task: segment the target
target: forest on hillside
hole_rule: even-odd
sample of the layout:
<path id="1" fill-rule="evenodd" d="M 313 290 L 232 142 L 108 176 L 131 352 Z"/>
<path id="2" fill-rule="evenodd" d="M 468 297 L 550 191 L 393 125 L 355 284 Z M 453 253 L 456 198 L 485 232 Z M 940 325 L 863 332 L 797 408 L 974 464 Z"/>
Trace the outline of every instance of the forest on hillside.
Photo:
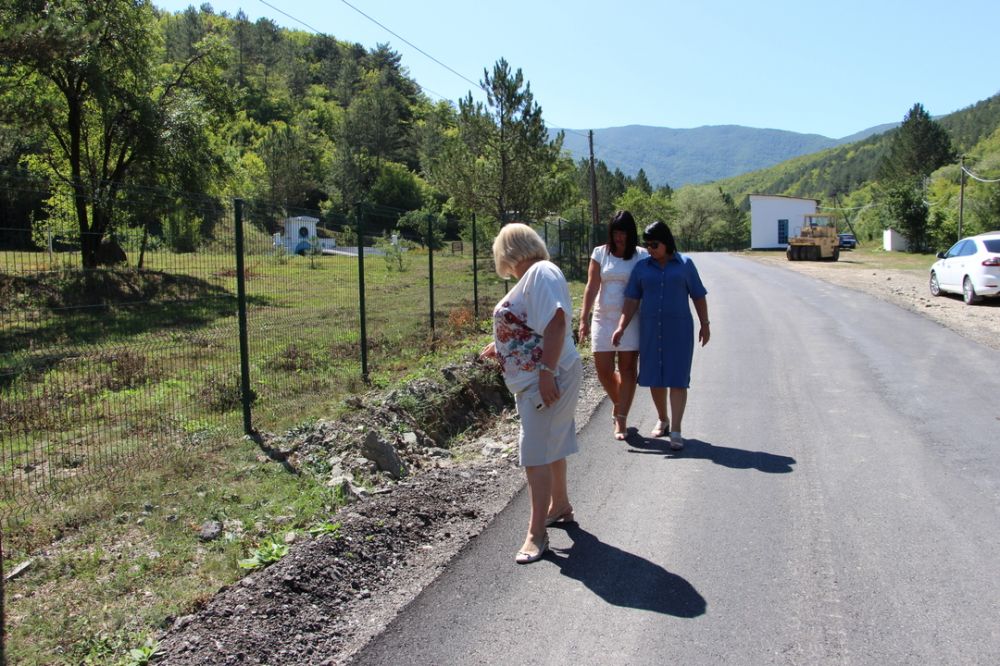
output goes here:
<path id="1" fill-rule="evenodd" d="M 825 209 L 839 212 L 843 225 L 850 224 L 864 240 L 880 239 L 882 230 L 891 227 L 908 234 L 914 250 L 944 250 L 961 237 L 1000 228 L 1000 94 L 933 121 L 918 102 L 908 111 L 899 127 L 863 140 L 793 159 L 776 166 L 719 181 L 715 184 L 732 195 L 745 210 L 748 206 L 747 195 L 754 193 L 776 194 L 819 199 Z"/>
<path id="2" fill-rule="evenodd" d="M 841 209 L 871 235 L 907 212 L 890 208 L 881 172 L 897 130 L 727 180 L 701 186 L 653 187 L 642 169 L 632 178 L 598 160 L 574 160 L 562 148 L 563 134 L 550 135 L 528 75 L 503 58 L 482 65 L 481 89 L 455 101 L 430 99 L 388 43 L 368 47 L 319 34 L 281 28 L 270 20 L 214 12 L 208 4 L 176 13 L 160 11 L 148 1 L 16 0 L 0 7 L 0 175 L 1 245 L 40 248 L 53 235 L 80 249 L 84 267 L 106 261 L 99 249 L 114 234 L 138 232 L 177 252 L 196 251 L 229 230 L 219 224 L 231 199 L 266 202 L 275 215 L 251 221 L 270 234 L 280 215 L 315 213 L 326 230 L 345 229 L 360 206 L 379 211 L 384 231 L 411 235 L 432 225 L 438 238 L 469 238 L 471 215 L 476 215 L 485 241 L 504 221 L 558 219 L 566 226 L 589 230 L 594 216 L 605 223 L 617 208 L 630 208 L 640 222 L 668 221 L 683 249 L 739 249 L 750 241 L 745 195 L 753 192 L 815 197 Z M 919 194 L 928 201 L 928 243 L 951 232 L 962 153 L 970 170 L 996 174 L 1000 103 L 995 98 L 939 120 L 949 138 L 948 161 L 924 176 Z M 991 225 L 988 183 L 973 181 L 966 186 L 969 230 Z"/>
<path id="3" fill-rule="evenodd" d="M 437 237 L 468 237 L 468 218 L 477 214 L 484 237 L 505 221 L 560 218 L 567 225 L 591 228 L 593 190 L 598 220 L 605 221 L 626 201 L 653 216 L 683 225 L 668 185 L 654 190 L 642 171 L 632 178 L 598 160 L 574 162 L 561 148 L 562 134 L 550 138 L 527 76 L 502 58 L 484 65 L 480 91 L 455 101 L 431 100 L 409 74 L 399 54 L 383 43 L 370 48 L 324 35 L 280 28 L 271 20 L 215 13 L 208 4 L 177 13 L 162 12 L 148 2 L 60 0 L 46 3 L 19 0 L 0 7 L 0 54 L 7 65 L 0 74 L 0 172 L 5 246 L 40 247 L 53 235 L 80 248 L 84 267 L 106 261 L 100 245 L 113 235 L 138 230 L 175 251 L 195 251 L 225 231 L 218 223 L 232 198 L 268 202 L 268 209 L 287 214 L 318 214 L 323 229 L 345 228 L 360 205 L 379 211 L 387 232 L 413 233 L 431 221 Z M 737 247 L 746 233 L 723 226 L 722 218 L 740 213 L 717 191 L 712 204 L 720 214 L 718 227 L 709 234 L 702 209 L 691 211 L 690 244 Z M 278 215 L 253 221 L 262 231 L 273 232 Z"/>

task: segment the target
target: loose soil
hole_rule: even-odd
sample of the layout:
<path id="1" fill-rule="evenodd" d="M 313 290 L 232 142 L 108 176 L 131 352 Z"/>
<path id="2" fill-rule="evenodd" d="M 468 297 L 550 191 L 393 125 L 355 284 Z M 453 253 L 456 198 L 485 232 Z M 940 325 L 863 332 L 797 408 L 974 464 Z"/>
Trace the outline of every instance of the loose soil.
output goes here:
<path id="1" fill-rule="evenodd" d="M 411 472 L 398 482 L 369 468 L 370 479 L 381 482 L 330 518 L 341 525 L 337 531 L 294 544 L 287 557 L 221 591 L 194 614 L 178 618 L 161 638 L 157 662 L 177 665 L 252 664 L 342 664 L 384 628 L 496 514 L 524 484 L 523 474 L 516 466 L 517 419 L 508 401 L 488 423 L 451 442 L 445 454 L 418 432 L 403 443 L 400 459 Z M 1000 302 L 967 307 L 959 297 L 931 297 L 925 272 L 851 267 L 848 252 L 843 263 L 789 262 L 781 255 L 750 253 L 747 257 L 859 291 L 925 316 L 970 339 L 994 349 L 1000 349 Z M 269 445 L 283 464 L 308 467 L 317 450 L 310 442 L 350 442 L 359 430 L 400 431 L 399 406 L 386 398 L 357 404 L 370 415 L 365 423 L 326 423 L 309 432 L 271 439 Z M 578 426 L 585 424 L 605 396 L 588 362 L 577 413 Z M 365 471 L 352 466 L 349 450 L 343 445 L 337 447 L 335 467 L 342 464 L 355 476 Z M 372 465 L 355 456 L 355 464 Z"/>

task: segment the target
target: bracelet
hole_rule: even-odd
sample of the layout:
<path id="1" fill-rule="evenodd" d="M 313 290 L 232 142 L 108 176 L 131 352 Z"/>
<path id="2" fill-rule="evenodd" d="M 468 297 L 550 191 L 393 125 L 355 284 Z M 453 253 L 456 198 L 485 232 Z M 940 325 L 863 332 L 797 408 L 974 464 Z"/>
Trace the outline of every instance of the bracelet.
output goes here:
<path id="1" fill-rule="evenodd" d="M 706 321 L 708 320 L 701 322 L 701 326 L 710 325 L 710 321 Z"/>
<path id="2" fill-rule="evenodd" d="M 538 368 L 539 372 L 544 371 L 546 371 L 554 375 L 555 371 L 544 363 L 540 362 L 536 364 Z"/>

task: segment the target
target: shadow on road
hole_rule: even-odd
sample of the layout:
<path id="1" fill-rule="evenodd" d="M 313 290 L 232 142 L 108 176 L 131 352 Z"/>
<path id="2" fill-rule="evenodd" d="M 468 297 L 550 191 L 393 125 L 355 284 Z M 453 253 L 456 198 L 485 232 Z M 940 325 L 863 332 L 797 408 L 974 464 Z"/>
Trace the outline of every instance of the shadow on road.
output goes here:
<path id="1" fill-rule="evenodd" d="M 707 606 L 705 599 L 683 578 L 647 560 L 605 543 L 575 523 L 569 523 L 564 528 L 574 543 L 570 548 L 547 551 L 545 558 L 558 564 L 563 575 L 579 581 L 611 605 L 647 610 L 683 618 L 693 618 L 704 614 Z"/>
<path id="2" fill-rule="evenodd" d="M 696 439 L 685 439 L 683 451 L 671 451 L 667 440 L 644 437 L 630 430 L 627 442 L 631 447 L 628 452 L 642 454 L 659 454 L 674 458 L 705 459 L 722 466 L 737 469 L 756 469 L 762 472 L 780 474 L 791 473 L 796 460 L 792 457 L 757 451 L 718 446 Z"/>

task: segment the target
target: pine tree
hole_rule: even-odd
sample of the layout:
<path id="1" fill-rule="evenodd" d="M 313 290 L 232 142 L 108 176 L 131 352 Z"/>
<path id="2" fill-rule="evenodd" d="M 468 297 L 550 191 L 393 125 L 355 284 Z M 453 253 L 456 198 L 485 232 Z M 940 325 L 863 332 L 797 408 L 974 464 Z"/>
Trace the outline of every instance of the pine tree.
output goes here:
<path id="1" fill-rule="evenodd" d="M 902 125 L 893 134 L 888 153 L 882 160 L 879 170 L 879 179 L 884 180 L 904 180 L 912 178 L 924 178 L 942 166 L 954 160 L 955 155 L 947 131 L 933 120 L 920 103 L 916 103 L 904 118 Z"/>

